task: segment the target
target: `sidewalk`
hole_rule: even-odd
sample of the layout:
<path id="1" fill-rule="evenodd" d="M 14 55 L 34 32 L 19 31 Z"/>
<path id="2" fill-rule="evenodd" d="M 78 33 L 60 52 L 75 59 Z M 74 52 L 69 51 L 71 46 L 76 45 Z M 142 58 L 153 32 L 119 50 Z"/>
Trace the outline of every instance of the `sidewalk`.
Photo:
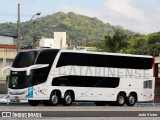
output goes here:
<path id="1" fill-rule="evenodd" d="M 0 80 L 1 85 L 2 83 L 5 84 L 6 84 L 6 81 L 4 80 Z"/>

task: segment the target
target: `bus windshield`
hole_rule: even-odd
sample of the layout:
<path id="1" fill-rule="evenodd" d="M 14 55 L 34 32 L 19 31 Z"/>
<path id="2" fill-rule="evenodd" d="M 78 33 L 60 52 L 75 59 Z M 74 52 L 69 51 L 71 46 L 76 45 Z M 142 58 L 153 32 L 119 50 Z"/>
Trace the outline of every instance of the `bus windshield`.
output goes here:
<path id="1" fill-rule="evenodd" d="M 31 82 L 30 77 L 26 75 L 26 71 L 21 71 L 15 72 L 17 71 L 11 71 L 11 72 L 10 76 L 11 74 L 9 81 L 9 88 L 16 89 L 21 89 L 29 87 L 31 83 L 29 82 Z"/>
<path id="2" fill-rule="evenodd" d="M 35 85 L 46 82 L 48 75 L 50 71 L 52 65 L 57 54 L 59 50 L 57 49 L 46 49 L 37 51 L 35 50 L 31 51 L 19 52 L 16 57 L 12 65 L 12 68 L 10 76 L 10 81 L 9 87 L 13 89 L 20 89 Z M 43 66 L 46 65 L 47 63 L 47 66 Z M 12 72 L 15 71 L 17 72 Z M 27 75 L 26 73 L 27 71 Z M 36 68 L 37 67 L 39 68 Z"/>
<path id="3" fill-rule="evenodd" d="M 34 64 L 35 62 L 36 56 L 37 58 L 38 51 L 28 51 L 26 52 L 19 52 L 14 61 L 12 65 L 12 67 L 17 68 L 21 68 L 28 67 Z"/>

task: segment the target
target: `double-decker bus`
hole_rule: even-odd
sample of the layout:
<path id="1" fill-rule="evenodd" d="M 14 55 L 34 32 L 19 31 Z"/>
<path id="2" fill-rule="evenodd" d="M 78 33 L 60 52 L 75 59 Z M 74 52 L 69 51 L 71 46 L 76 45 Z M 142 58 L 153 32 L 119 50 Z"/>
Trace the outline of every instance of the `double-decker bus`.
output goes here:
<path id="1" fill-rule="evenodd" d="M 40 49 L 38 50 L 31 50 L 19 52 L 16 57 L 12 65 L 10 73 L 9 86 L 8 93 L 9 99 L 14 100 L 19 100 L 24 99 L 28 100 L 29 104 L 35 106 L 41 102 L 45 105 L 55 106 L 60 103 L 67 106 L 71 105 L 73 102 L 77 102 L 79 101 L 84 102 L 89 101 L 94 102 L 97 106 L 114 105 L 123 106 L 125 103 L 129 106 L 134 106 L 136 102 L 141 102 L 152 101 L 154 98 L 154 88 L 155 84 L 154 71 L 154 58 L 151 56 L 135 55 L 114 53 L 94 52 L 71 50 L 47 49 Z"/>

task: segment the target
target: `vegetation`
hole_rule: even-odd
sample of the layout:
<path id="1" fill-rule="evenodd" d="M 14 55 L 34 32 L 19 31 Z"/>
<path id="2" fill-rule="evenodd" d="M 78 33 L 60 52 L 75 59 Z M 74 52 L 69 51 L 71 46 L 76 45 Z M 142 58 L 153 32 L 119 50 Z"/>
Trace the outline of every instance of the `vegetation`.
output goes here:
<path id="1" fill-rule="evenodd" d="M 89 46 L 97 47 L 97 51 L 118 52 L 133 54 L 138 54 L 153 55 L 158 56 L 160 52 L 160 32 L 147 35 L 141 35 L 132 31 L 123 29 L 121 26 L 114 26 L 107 23 L 106 24 L 96 18 L 92 18 L 85 16 L 75 14 L 71 12 L 67 14 L 60 12 L 55 14 L 46 16 L 33 21 L 29 21 L 21 23 L 21 30 L 22 40 L 21 44 L 24 45 L 31 45 L 34 32 L 36 35 L 37 42 L 38 42 L 40 38 L 44 37 L 49 38 L 53 38 L 53 32 L 58 32 L 56 31 L 62 32 L 66 31 L 67 33 L 67 44 L 72 43 L 72 45 L 76 45 Z M 12 35 L 16 35 L 17 33 L 16 27 L 16 23 L 2 23 L 4 24 L 0 24 L 0 28 L 1 34 Z"/>
<path id="2" fill-rule="evenodd" d="M 116 30 L 113 36 L 110 36 L 108 35 L 104 37 L 104 41 L 103 39 L 100 44 L 96 44 L 98 45 L 97 48 L 99 48 L 99 51 L 103 51 L 116 52 L 121 52 L 122 49 L 128 46 L 126 45 L 128 44 L 126 39 L 127 37 L 126 35 L 122 33 L 118 30 Z"/>
<path id="3" fill-rule="evenodd" d="M 112 37 L 110 36 L 105 36 L 103 40 L 97 44 L 96 44 L 98 49 L 96 50 L 100 51 L 115 52 L 119 53 L 120 52 L 132 54 L 146 55 L 159 56 L 160 54 L 160 33 L 155 33 L 147 35 L 141 35 L 125 36 L 124 33 L 122 33 L 115 31 L 114 35 Z"/>
<path id="4" fill-rule="evenodd" d="M 130 38 L 128 42 L 129 42 L 129 45 L 125 50 L 126 53 L 139 54 L 158 56 L 160 53 L 160 33 L 154 33 L 152 34 L 146 35 L 136 36 L 132 36 L 132 38 Z"/>
<path id="5" fill-rule="evenodd" d="M 36 20 L 35 19 L 36 24 L 34 28 L 33 20 L 29 22 L 29 21 L 21 23 L 21 29 L 22 41 L 22 45 L 30 45 L 31 43 L 32 38 L 33 34 L 33 30 L 35 30 L 37 41 L 42 37 L 51 38 L 53 38 L 53 32 L 59 31 L 62 32 L 66 31 L 67 33 L 67 42 L 70 43 L 70 42 L 75 45 L 81 45 L 92 44 L 93 42 L 100 41 L 106 35 L 113 35 L 115 30 L 117 29 L 121 29 L 122 32 L 123 30 L 126 34 L 131 35 L 135 35 L 135 33 L 128 30 L 124 30 L 122 27 L 118 26 L 113 26 L 108 23 L 106 24 L 96 18 L 92 18 L 85 16 L 75 14 L 72 12 L 66 14 L 62 12 L 60 12 L 55 14 L 40 18 Z M 16 35 L 16 23 L 3 23 L 5 24 L 0 24 L 0 33 L 11 35 L 13 34 Z"/>

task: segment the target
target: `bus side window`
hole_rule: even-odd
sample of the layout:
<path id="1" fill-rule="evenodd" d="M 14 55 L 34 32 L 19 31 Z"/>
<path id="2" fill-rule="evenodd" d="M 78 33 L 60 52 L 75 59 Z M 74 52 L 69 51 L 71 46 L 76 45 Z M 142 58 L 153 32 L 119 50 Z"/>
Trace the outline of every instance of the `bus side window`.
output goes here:
<path id="1" fill-rule="evenodd" d="M 146 82 L 145 80 L 143 84 L 144 88 L 148 89 L 146 88 L 151 89 L 152 89 L 152 80 L 147 80 Z"/>

